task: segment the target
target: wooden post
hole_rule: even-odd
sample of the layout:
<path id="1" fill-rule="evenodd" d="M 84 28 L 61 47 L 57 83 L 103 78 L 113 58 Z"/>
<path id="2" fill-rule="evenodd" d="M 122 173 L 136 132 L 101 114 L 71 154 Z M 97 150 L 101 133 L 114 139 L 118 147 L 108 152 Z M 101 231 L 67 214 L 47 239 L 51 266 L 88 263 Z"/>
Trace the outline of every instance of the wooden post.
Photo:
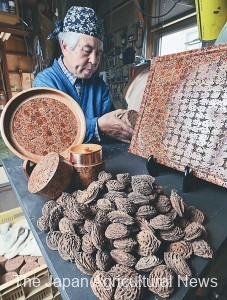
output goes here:
<path id="1" fill-rule="evenodd" d="M 147 32 L 146 56 L 146 59 L 150 59 L 153 58 L 154 54 L 154 37 L 152 32 L 151 31 L 151 19 L 147 17 L 145 17 L 146 28 Z M 145 10 L 148 14 L 152 14 L 152 1 L 145 1 Z"/>
<path id="2" fill-rule="evenodd" d="M 0 39 L 0 46 L 1 60 L 1 64 L 3 67 L 3 71 L 4 81 L 3 85 L 4 83 L 6 90 L 6 94 L 7 102 L 12 96 L 12 95 L 10 83 L 8 68 L 7 62 L 6 51 L 5 44 Z"/>

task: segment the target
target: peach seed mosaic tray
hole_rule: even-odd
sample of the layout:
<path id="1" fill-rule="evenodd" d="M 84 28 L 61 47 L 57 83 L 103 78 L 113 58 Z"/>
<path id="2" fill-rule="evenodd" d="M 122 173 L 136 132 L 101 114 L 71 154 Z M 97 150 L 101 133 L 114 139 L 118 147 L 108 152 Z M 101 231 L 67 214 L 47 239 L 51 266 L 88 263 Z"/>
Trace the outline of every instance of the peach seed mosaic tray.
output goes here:
<path id="1" fill-rule="evenodd" d="M 3 111 L 1 118 L 1 133 L 4 140 L 9 149 L 16 155 L 25 160 L 30 160 L 36 163 L 44 156 L 48 153 L 53 152 L 57 152 L 66 157 L 68 156 L 68 147 L 82 143 L 85 136 L 86 128 L 85 118 L 81 108 L 69 95 L 55 89 L 49 88 L 31 88 L 18 94 L 8 102 Z"/>
<path id="2" fill-rule="evenodd" d="M 144 93 L 134 134 L 129 148 L 129 152 L 147 158 L 152 154 L 155 160 L 159 163 L 183 172 L 187 165 L 192 169 L 193 174 L 197 177 L 221 186 L 227 187 L 227 43 L 222 45 L 206 47 L 198 50 L 193 50 L 180 53 L 155 58 L 152 64 Z"/>

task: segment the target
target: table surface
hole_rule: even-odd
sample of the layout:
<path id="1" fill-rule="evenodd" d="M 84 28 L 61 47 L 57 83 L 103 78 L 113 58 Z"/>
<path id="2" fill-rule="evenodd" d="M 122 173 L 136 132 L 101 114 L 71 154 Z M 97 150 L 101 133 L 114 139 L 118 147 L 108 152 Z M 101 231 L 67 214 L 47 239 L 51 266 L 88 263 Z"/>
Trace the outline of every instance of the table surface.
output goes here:
<path id="1" fill-rule="evenodd" d="M 36 224 L 38 219 L 41 215 L 41 210 L 46 200 L 39 196 L 28 192 L 27 187 L 27 179 L 22 170 L 23 160 L 17 157 L 3 159 L 3 165 L 16 196 L 39 246 L 63 299 L 96 299 L 89 285 L 90 276 L 84 274 L 77 269 L 74 263 L 68 261 L 64 261 L 57 252 L 48 248 L 45 241 L 46 237 L 46 233 L 39 230 Z M 212 260 L 200 258 L 195 256 L 188 261 L 193 273 L 193 278 L 204 277 L 210 266 L 218 256 L 225 243 L 227 235 L 227 190 L 221 187 L 199 179 L 194 179 L 191 191 L 187 193 L 182 193 L 182 186 L 183 174 L 174 170 L 168 168 L 168 172 L 160 173 L 156 178 L 156 182 L 162 185 L 166 194 L 170 194 L 171 189 L 176 189 L 183 198 L 186 204 L 195 206 L 203 211 L 206 216 L 206 221 L 205 226 L 208 231 L 210 244 L 214 250 L 215 254 Z M 110 143 L 103 146 L 103 155 L 105 162 L 105 170 L 114 174 L 128 172 L 133 175 L 140 174 L 147 174 L 146 163 L 146 159 L 132 154 L 128 152 L 128 145 L 121 143 Z M 188 297 L 192 290 L 189 286 L 185 287 L 182 282 L 176 289 L 173 295 L 169 299 L 179 300 Z M 151 300 L 158 298 L 149 292 L 144 294 L 142 299 Z"/>

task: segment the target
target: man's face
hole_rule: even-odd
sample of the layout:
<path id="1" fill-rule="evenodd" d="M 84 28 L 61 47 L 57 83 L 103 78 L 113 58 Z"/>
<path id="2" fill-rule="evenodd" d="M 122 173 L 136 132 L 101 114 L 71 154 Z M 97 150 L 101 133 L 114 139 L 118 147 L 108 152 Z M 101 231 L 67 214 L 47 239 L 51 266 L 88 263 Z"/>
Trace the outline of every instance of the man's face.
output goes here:
<path id="1" fill-rule="evenodd" d="M 68 70 L 79 78 L 83 79 L 87 79 L 91 77 L 91 76 L 96 70 L 100 62 L 101 56 L 103 52 L 103 42 L 98 39 L 92 36 L 82 34 L 80 38 L 78 44 L 72 51 L 63 41 L 61 46 L 63 55 L 63 61 L 65 65 Z"/>

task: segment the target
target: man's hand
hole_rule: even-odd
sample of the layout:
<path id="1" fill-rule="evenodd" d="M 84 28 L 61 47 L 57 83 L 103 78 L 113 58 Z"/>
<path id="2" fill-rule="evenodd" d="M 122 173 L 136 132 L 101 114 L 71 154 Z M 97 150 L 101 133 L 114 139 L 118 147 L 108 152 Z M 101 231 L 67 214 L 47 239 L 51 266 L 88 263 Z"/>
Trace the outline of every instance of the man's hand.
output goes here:
<path id="1" fill-rule="evenodd" d="M 124 122 L 118 118 L 116 116 L 117 113 L 125 111 L 122 109 L 118 109 L 118 110 L 108 113 L 99 118 L 97 124 L 98 122 L 98 128 L 101 133 L 109 137 L 123 142 L 130 143 L 132 137 L 133 131 L 133 129 Z"/>

